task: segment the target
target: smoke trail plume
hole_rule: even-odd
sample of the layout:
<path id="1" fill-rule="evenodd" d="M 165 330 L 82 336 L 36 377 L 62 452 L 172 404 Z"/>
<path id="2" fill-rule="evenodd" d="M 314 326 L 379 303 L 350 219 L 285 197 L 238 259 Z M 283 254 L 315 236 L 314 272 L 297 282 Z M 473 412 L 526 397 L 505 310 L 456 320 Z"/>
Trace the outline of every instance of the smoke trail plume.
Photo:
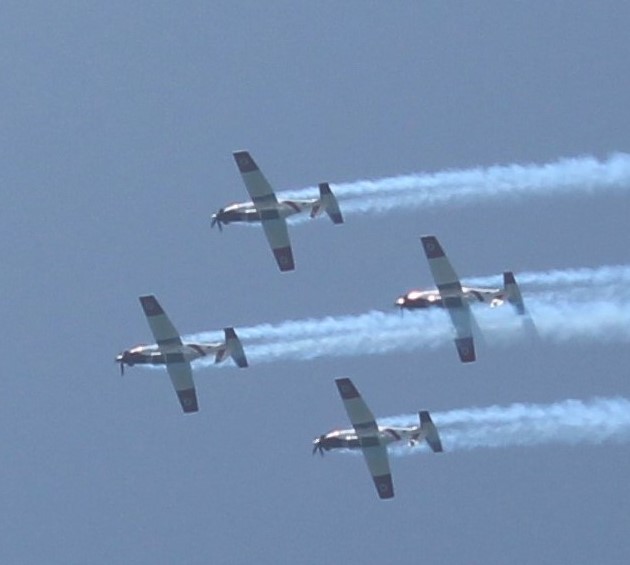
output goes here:
<path id="1" fill-rule="evenodd" d="M 439 309 L 406 313 L 373 311 L 360 315 L 289 321 L 274 326 L 267 325 L 238 329 L 248 357 L 252 364 L 288 360 L 302 361 L 322 357 L 341 357 L 365 355 L 380 355 L 389 353 L 452 346 L 453 329 L 446 313 Z M 625 285 L 600 288 L 595 290 L 583 288 L 529 293 L 524 299 L 541 339 L 550 343 L 561 343 L 571 341 L 626 342 L 630 340 L 630 294 Z M 481 307 L 475 309 L 475 315 L 487 341 L 492 346 L 504 346 L 525 339 L 523 317 L 516 316 L 511 306 L 493 309 Z M 191 341 L 205 341 L 219 334 L 202 334 L 192 337 Z M 212 361 L 205 358 L 196 362 L 204 366 L 212 365 Z"/>
<path id="2" fill-rule="evenodd" d="M 517 280 L 522 290 L 527 292 L 529 288 L 541 298 L 545 296 L 548 301 L 567 299 L 570 295 L 573 300 L 581 299 L 586 300 L 596 295 L 600 298 L 619 299 L 626 296 L 630 297 L 630 266 L 624 265 L 533 272 L 516 273 Z M 324 337 L 337 333 L 344 333 L 377 322 L 380 327 L 398 326 L 400 321 L 397 316 L 378 311 L 373 311 L 359 315 L 331 316 L 301 320 L 291 320 L 275 324 L 262 324 L 251 327 L 239 328 L 238 332 L 241 337 L 248 340 L 275 340 Z M 465 280 L 466 284 L 480 286 L 501 286 L 500 275 L 495 276 L 473 277 Z M 184 340 L 205 342 L 221 340 L 222 336 L 221 332 L 213 331 L 185 336 Z M 432 314 L 441 320 L 440 312 L 432 311 L 423 313 L 430 318 L 424 321 L 433 322 Z M 559 290 L 563 287 L 574 287 L 569 293 L 565 288 L 560 293 L 543 287 L 554 287 Z M 416 313 L 405 313 L 406 317 L 413 317 Z"/>
<path id="3" fill-rule="evenodd" d="M 533 197 L 562 195 L 593 194 L 609 191 L 627 191 L 630 187 L 630 155 L 619 152 L 602 161 L 592 157 L 569 158 L 542 165 L 502 165 L 480 168 L 415 174 L 332 185 L 344 215 L 359 214 L 383 214 L 394 210 L 426 208 L 451 204 L 464 205 L 474 202 L 482 203 L 495 199 L 508 199 L 515 200 Z M 279 193 L 280 198 L 307 198 L 316 196 L 316 188 L 307 188 Z M 294 216 L 291 223 L 298 223 L 307 219 L 301 216 Z"/>
<path id="4" fill-rule="evenodd" d="M 518 404 L 454 410 L 445 412 L 432 412 L 432 418 L 439 432 L 445 451 L 470 450 L 480 448 L 495 448 L 517 446 L 532 446 L 546 444 L 600 444 L 604 442 L 630 442 L 630 400 L 623 398 L 596 398 L 588 401 L 568 400 L 551 404 Z M 378 420 L 380 425 L 417 425 L 417 413 Z M 389 452 L 396 455 L 407 455 L 426 451 L 426 446 L 394 446 Z"/>
<path id="5" fill-rule="evenodd" d="M 630 283 L 630 265 L 613 265 L 594 268 L 583 268 L 516 273 L 517 281 L 522 288 L 551 286 L 555 287 L 578 286 L 608 285 L 624 283 Z M 502 286 L 500 276 L 465 277 L 465 284 L 472 286 Z"/>

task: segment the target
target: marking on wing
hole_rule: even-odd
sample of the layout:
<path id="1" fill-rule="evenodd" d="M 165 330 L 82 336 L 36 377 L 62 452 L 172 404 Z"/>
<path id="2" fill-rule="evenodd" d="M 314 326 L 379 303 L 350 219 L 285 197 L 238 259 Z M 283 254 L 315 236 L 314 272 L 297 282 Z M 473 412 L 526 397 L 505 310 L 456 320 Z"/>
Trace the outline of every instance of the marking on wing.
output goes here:
<path id="1" fill-rule="evenodd" d="M 348 395 L 353 393 L 353 388 L 346 382 L 341 382 L 339 386 L 339 387 L 344 395 Z"/>
<path id="2" fill-rule="evenodd" d="M 243 168 L 243 169 L 247 169 L 252 167 L 252 163 L 250 158 L 248 154 L 247 153 L 243 153 L 238 155 L 239 166 Z"/>

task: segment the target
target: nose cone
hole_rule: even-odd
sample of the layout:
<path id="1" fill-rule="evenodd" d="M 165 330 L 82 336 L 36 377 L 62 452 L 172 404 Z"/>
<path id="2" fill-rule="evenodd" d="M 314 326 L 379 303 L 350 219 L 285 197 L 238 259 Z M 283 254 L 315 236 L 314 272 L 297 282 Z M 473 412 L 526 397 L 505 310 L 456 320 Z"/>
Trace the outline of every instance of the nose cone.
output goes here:
<path id="1" fill-rule="evenodd" d="M 229 223 L 229 218 L 227 213 L 226 213 L 224 208 L 220 208 L 218 211 L 211 216 L 211 227 L 218 225 L 219 230 L 222 231 L 223 224 Z"/>
<path id="2" fill-rule="evenodd" d="M 401 296 L 397 298 L 395 302 L 395 306 L 402 308 L 405 306 L 406 302 L 406 298 L 405 296 Z"/>
<path id="3" fill-rule="evenodd" d="M 133 355 L 130 350 L 126 350 L 122 352 L 116 357 L 116 362 L 119 363 L 125 363 L 131 365 L 133 360 Z"/>

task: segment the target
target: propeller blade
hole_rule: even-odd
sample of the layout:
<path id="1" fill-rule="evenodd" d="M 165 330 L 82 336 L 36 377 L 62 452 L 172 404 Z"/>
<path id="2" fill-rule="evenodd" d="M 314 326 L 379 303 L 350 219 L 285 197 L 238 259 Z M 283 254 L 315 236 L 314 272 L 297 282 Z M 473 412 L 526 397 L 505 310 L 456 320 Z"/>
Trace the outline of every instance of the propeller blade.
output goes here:
<path id="1" fill-rule="evenodd" d="M 120 364 L 120 370 L 121 376 L 124 376 L 124 362 L 121 361 Z"/>
<path id="2" fill-rule="evenodd" d="M 324 437 L 325 436 L 321 436 L 321 437 L 313 442 L 313 446 L 312 455 L 314 455 L 318 450 L 320 454 L 323 458 L 324 453 L 324 450 L 322 445 L 321 442 Z"/>
<path id="3" fill-rule="evenodd" d="M 218 227 L 220 232 L 224 231 L 223 230 L 222 223 L 221 221 L 216 214 L 214 215 L 213 216 L 211 222 L 211 228 L 213 228 L 216 224 Z"/>

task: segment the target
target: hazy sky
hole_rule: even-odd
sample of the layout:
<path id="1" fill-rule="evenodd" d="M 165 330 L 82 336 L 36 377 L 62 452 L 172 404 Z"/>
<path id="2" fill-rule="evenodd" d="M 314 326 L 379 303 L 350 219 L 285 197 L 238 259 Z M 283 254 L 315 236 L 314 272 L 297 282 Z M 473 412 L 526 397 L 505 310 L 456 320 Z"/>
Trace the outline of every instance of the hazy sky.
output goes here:
<path id="1" fill-rule="evenodd" d="M 248 198 L 231 154 L 247 148 L 278 190 L 394 177 L 500 165 L 553 163 L 562 158 L 607 157 L 630 151 L 629 5 L 625 2 L 135 2 L 4 2 L 0 10 L 2 239 L 3 394 L 0 398 L 0 442 L 4 455 L 0 473 L 0 560 L 4 563 L 418 563 L 627 563 L 630 556 L 627 528 L 630 505 L 628 435 L 599 443 L 600 424 L 574 420 L 575 439 L 525 446 L 461 449 L 454 442 L 444 455 L 417 454 L 391 458 L 396 499 L 379 501 L 360 455 L 311 456 L 311 439 L 335 426 L 349 426 L 333 378 L 351 376 L 378 417 L 412 414 L 427 408 L 445 419 L 452 409 L 629 397 L 628 297 L 622 268 L 613 283 L 550 284 L 542 290 L 531 281 L 522 287 L 529 302 L 557 309 L 545 318 L 542 344 L 509 338 L 510 310 L 479 313 L 479 325 L 492 328 L 471 367 L 458 363 L 446 315 L 405 317 L 406 331 L 380 336 L 380 326 L 354 349 L 333 357 L 314 339 L 312 360 L 282 357 L 241 370 L 228 366 L 194 371 L 201 412 L 183 416 L 165 371 L 134 367 L 121 379 L 113 358 L 126 347 L 153 339 L 136 297 L 154 292 L 182 334 L 315 318 L 363 315 L 375 309 L 392 314 L 395 297 L 411 288 L 433 284 L 419 242 L 420 234 L 437 234 L 462 278 L 571 268 L 627 265 L 630 194 L 622 179 L 617 190 L 584 187 L 515 198 L 452 199 L 442 204 L 349 214 L 341 227 L 324 218 L 290 227 L 297 271 L 280 274 L 259 228 L 228 225 L 222 234 L 210 229 L 210 215 L 224 204 Z M 419 346 L 406 342 L 413 321 Z"/>

